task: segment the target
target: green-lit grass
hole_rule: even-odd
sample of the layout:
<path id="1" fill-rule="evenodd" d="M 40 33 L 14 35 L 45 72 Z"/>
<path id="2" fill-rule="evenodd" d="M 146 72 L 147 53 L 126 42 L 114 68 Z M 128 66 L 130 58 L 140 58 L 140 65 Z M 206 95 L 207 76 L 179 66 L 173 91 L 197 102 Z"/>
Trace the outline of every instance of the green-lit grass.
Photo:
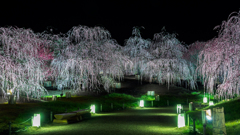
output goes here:
<path id="1" fill-rule="evenodd" d="M 42 96 L 41 98 L 45 97 L 46 98 L 52 98 L 52 95 L 47 95 L 49 96 Z M 72 95 L 71 97 L 82 97 L 80 96 Z M 57 96 L 59 99 L 61 97 L 60 93 L 59 95 L 54 95 Z M 64 97 L 66 97 L 66 95 L 61 96 Z"/>
<path id="2" fill-rule="evenodd" d="M 49 102 L 34 103 L 18 104 L 13 105 L 3 104 L 0 105 L 1 110 L 0 113 L 0 132 L 8 129 L 8 123 L 9 121 L 13 122 L 12 127 L 13 128 L 23 128 L 28 125 L 28 126 L 31 125 L 31 121 L 26 122 L 24 125 L 18 125 L 13 123 L 20 123 L 32 117 L 34 113 L 40 113 L 41 117 L 41 120 L 42 124 L 45 123 L 49 122 L 50 117 L 50 113 L 52 110 L 53 115 L 59 113 L 70 112 L 75 111 L 79 109 L 83 109 L 90 108 L 91 103 L 96 105 L 96 112 L 100 112 L 99 107 L 101 103 L 103 107 L 104 108 L 102 108 L 104 112 L 112 111 L 111 107 L 111 103 L 113 103 L 113 110 L 117 110 L 123 106 L 122 102 L 123 103 L 125 108 L 131 107 L 138 106 L 137 101 L 138 99 L 135 98 L 129 95 L 113 93 L 106 96 L 98 97 L 99 98 L 88 96 L 72 96 L 71 98 L 67 98 L 63 97 L 62 98 L 58 97 L 56 101 L 51 101 L 52 96 L 46 98 Z"/>

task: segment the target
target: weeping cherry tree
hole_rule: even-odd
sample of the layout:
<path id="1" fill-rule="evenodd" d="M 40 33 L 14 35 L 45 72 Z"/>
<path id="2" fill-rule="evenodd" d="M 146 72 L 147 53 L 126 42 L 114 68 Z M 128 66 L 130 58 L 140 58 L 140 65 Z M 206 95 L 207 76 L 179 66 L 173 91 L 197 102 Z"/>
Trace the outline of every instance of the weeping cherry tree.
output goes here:
<path id="1" fill-rule="evenodd" d="M 183 54 L 187 51 L 185 47 L 180 43 L 175 34 L 170 34 L 165 31 L 165 28 L 163 28 L 161 33 L 158 33 L 154 34 L 153 42 L 152 43 L 149 50 L 150 54 L 155 57 L 154 58 L 148 61 L 145 65 L 141 67 L 141 71 L 142 71 L 144 77 L 149 78 L 151 83 L 152 77 L 156 77 L 159 84 L 164 84 L 165 82 L 168 86 L 168 90 L 169 88 L 170 83 L 172 84 L 179 83 L 181 86 L 181 80 L 185 80 L 189 82 L 188 83 L 191 89 L 195 89 L 196 84 L 193 78 L 194 69 L 192 63 L 188 64 L 187 61 L 182 58 Z"/>
<path id="2" fill-rule="evenodd" d="M 13 94 L 17 94 L 17 99 L 19 99 L 20 94 L 29 96 L 34 97 L 39 97 L 45 94 L 46 90 L 42 85 L 46 77 L 50 75 L 50 74 L 46 65 L 46 61 L 50 60 L 53 58 L 51 53 L 48 49 L 48 45 L 52 41 L 44 39 L 40 34 L 34 34 L 32 30 L 28 29 L 27 30 L 20 28 L 16 28 L 11 27 L 7 28 L 0 28 L 0 70 L 0 83 L 1 81 L 0 88 L 5 98 L 6 96 L 6 92 L 11 89 Z"/>
<path id="3" fill-rule="evenodd" d="M 146 40 L 142 38 L 140 32 L 140 28 L 144 28 L 143 26 L 141 27 L 133 27 L 133 29 L 132 33 L 133 37 L 128 38 L 130 39 L 125 40 L 125 45 L 123 49 L 122 49 L 124 54 L 129 57 L 130 57 L 131 61 L 132 61 L 134 66 L 133 69 L 128 68 L 128 70 L 126 70 L 126 74 L 130 75 L 134 74 L 139 75 L 141 76 L 141 72 L 140 69 L 148 60 L 152 58 L 152 55 L 145 49 L 148 49 L 151 42 L 150 40 Z M 141 79 L 142 81 L 142 76 Z"/>
<path id="4" fill-rule="evenodd" d="M 104 85 L 105 90 L 109 90 L 109 87 L 112 86 L 116 79 L 120 80 L 124 74 L 123 72 L 125 67 L 128 67 L 129 63 L 131 66 L 131 61 L 125 56 L 120 52 L 121 48 L 114 40 L 110 39 L 111 35 L 110 35 L 109 31 L 103 29 L 99 27 L 90 28 L 86 26 L 79 25 L 78 27 L 74 27 L 67 33 L 68 37 L 62 40 L 64 41 L 57 45 L 55 49 L 58 50 L 56 55 L 57 57 L 52 61 L 51 66 L 55 70 L 56 76 L 56 80 L 61 80 L 63 85 L 68 86 L 72 88 L 77 92 L 81 90 L 85 90 L 87 88 L 91 90 L 96 89 L 101 85 Z"/>
<path id="5" fill-rule="evenodd" d="M 239 60 L 240 56 L 240 18 L 240 11 L 235 17 L 230 14 L 228 20 L 223 22 L 221 25 L 215 27 L 214 29 L 220 28 L 219 32 L 218 37 L 208 41 L 203 49 L 200 53 L 198 57 L 198 68 L 197 66 L 198 75 L 200 75 L 204 81 L 204 89 L 206 88 L 207 92 L 214 95 L 218 98 L 230 98 L 234 96 L 239 95 L 240 73 L 240 64 Z M 220 84 L 218 85 L 216 90 L 214 89 L 217 81 L 220 81 Z"/>

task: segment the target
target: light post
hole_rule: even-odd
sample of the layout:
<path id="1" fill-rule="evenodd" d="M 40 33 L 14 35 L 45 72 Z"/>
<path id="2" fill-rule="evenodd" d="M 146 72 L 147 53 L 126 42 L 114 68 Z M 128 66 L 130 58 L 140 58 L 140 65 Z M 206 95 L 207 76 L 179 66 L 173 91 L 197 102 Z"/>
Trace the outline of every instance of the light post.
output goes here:
<path id="1" fill-rule="evenodd" d="M 40 127 L 41 123 L 40 125 L 40 114 L 34 114 L 34 116 L 32 118 L 32 126 L 35 127 Z"/>
<path id="2" fill-rule="evenodd" d="M 95 113 L 95 105 L 91 105 L 90 107 L 91 111 L 91 113 Z"/>
<path id="3" fill-rule="evenodd" d="M 140 107 L 144 107 L 144 100 L 140 100 Z"/>

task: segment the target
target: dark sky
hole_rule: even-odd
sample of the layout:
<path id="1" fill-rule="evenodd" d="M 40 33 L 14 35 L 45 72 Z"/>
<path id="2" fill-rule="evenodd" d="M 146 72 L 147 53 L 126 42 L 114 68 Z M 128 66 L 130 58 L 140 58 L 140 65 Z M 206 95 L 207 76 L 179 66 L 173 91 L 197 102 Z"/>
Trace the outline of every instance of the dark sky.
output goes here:
<path id="1" fill-rule="evenodd" d="M 57 28 L 54 34 L 65 33 L 70 30 L 73 26 L 84 25 L 89 26 L 87 27 L 101 26 L 108 30 L 111 34 L 113 38 L 117 40 L 120 45 L 123 45 L 125 39 L 128 39 L 131 35 L 133 26 L 143 26 L 146 28 L 140 31 L 143 39 L 153 39 L 154 32 L 158 34 L 165 25 L 167 32 L 173 33 L 174 32 L 178 34 L 177 38 L 181 41 L 190 44 L 198 40 L 201 41 L 205 41 L 217 36 L 217 32 L 212 29 L 217 25 L 221 25 L 222 21 L 227 20 L 230 13 L 239 11 L 240 6 L 237 2 L 222 3 L 218 0 L 207 0 L 209 1 L 202 0 L 198 1 L 194 0 L 165 0 L 141 0 L 143 1 L 135 0 L 112 0 L 108 1 L 96 0 L 67 0 L 63 1 L 59 0 L 17 0 L 13 1 L 9 0 L 8 3 L 1 3 L 0 14 L 0 27 L 15 26 L 22 28 L 30 28 L 35 32 L 42 32 L 47 29 L 47 26 L 51 26 Z"/>

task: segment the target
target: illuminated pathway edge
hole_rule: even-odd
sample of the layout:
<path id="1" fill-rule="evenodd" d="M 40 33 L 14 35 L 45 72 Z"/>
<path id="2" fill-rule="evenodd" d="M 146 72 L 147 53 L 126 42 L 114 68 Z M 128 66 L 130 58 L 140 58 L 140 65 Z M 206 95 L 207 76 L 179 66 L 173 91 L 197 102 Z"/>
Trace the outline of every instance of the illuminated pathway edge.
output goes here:
<path id="1" fill-rule="evenodd" d="M 142 108 L 138 107 L 136 108 L 132 108 L 115 112 L 103 113 L 99 113 L 93 114 L 91 119 L 86 120 L 76 123 L 66 125 L 56 124 L 50 124 L 42 127 L 38 129 L 31 128 L 30 131 L 23 132 L 19 135 L 31 134 L 35 134 L 42 135 L 40 134 L 57 135 L 62 135 L 66 134 L 71 135 L 75 134 L 88 135 L 124 135 L 136 134 L 139 135 L 155 135 L 163 134 L 176 135 L 182 133 L 183 129 L 177 127 L 177 120 L 176 107 L 146 107 Z"/>

